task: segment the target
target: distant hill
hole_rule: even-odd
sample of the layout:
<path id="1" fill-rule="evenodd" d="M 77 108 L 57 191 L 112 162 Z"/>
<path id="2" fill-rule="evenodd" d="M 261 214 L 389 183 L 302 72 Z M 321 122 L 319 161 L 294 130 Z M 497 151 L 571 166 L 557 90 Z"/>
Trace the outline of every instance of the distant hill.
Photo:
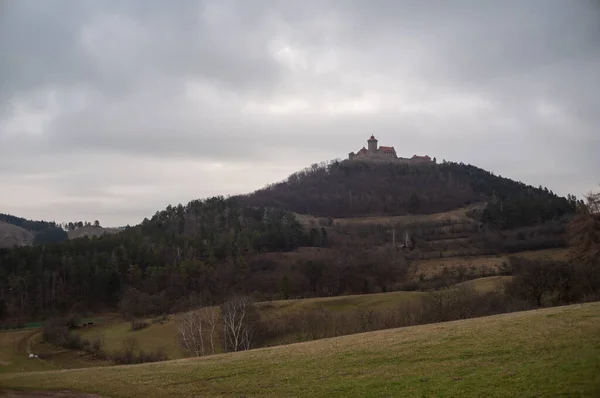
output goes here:
<path id="1" fill-rule="evenodd" d="M 500 228 L 509 228 L 534 225 L 573 213 L 577 203 L 575 197 L 561 197 L 542 187 L 537 188 L 493 174 L 475 166 L 449 162 L 438 164 L 405 164 L 401 163 L 345 160 L 310 167 L 293 174 L 283 181 L 239 197 L 243 203 L 253 206 L 270 206 L 287 209 L 296 213 L 335 218 L 377 216 L 395 216 L 411 214 L 428 214 L 447 211 L 482 202 L 488 203 L 483 211 L 482 221 Z"/>
<path id="2" fill-rule="evenodd" d="M 11 248 L 17 246 L 32 245 L 34 238 L 34 234 L 27 230 L 21 227 L 1 221 L 0 222 L 0 248 Z"/>
<path id="3" fill-rule="evenodd" d="M 0 213 L 0 248 L 10 248 L 14 246 L 21 246 L 61 242 L 70 239 L 75 239 L 85 237 L 98 237 L 107 234 L 113 234 L 121 231 L 125 228 L 106 228 L 88 223 L 68 223 L 68 232 L 58 224 L 54 222 L 30 220 L 12 215 Z"/>
<path id="4" fill-rule="evenodd" d="M 16 239 L 17 246 L 33 244 L 40 244 L 61 242 L 68 239 L 67 233 L 55 222 L 39 221 L 35 221 L 7 214 L 0 213 L 0 222 L 9 225 L 18 227 L 24 230 L 28 234 L 20 233 L 14 235 L 14 239 Z M 6 234 L 11 233 L 15 233 L 16 229 L 6 226 L 0 228 L 0 235 L 6 230 Z M 33 238 L 29 239 L 31 235 Z"/>
<path id="5" fill-rule="evenodd" d="M 74 239 L 84 237 L 98 237 L 102 236 L 106 234 L 112 234 L 117 233 L 123 230 L 123 228 L 106 228 L 99 226 L 87 225 L 82 227 L 71 230 L 67 232 L 69 239 Z"/>

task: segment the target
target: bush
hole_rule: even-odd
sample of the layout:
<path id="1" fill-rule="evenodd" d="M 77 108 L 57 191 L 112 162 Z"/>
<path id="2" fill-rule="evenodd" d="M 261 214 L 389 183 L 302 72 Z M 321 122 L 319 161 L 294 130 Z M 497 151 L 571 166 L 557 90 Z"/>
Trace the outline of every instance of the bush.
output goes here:
<path id="1" fill-rule="evenodd" d="M 56 318 L 49 320 L 43 330 L 42 334 L 44 341 L 69 349 L 83 349 L 86 345 L 85 341 L 80 336 L 73 333 L 70 330 L 75 323 L 73 318 Z"/>
<path id="2" fill-rule="evenodd" d="M 163 361 L 168 359 L 164 349 L 160 348 L 154 351 L 148 352 L 138 349 L 138 344 L 135 338 L 132 337 L 125 340 L 122 345 L 122 349 L 110 355 L 109 359 L 117 364 L 137 364 L 141 363 Z"/>

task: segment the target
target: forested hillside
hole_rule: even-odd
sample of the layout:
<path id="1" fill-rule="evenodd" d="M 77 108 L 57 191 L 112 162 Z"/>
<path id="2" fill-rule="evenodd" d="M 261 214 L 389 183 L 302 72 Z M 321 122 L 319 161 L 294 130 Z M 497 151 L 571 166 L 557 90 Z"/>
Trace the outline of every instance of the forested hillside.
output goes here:
<path id="1" fill-rule="evenodd" d="M 484 213 L 483 221 L 498 228 L 506 228 L 533 225 L 569 214 L 574 212 L 577 204 L 574 197 L 562 198 L 544 188 L 536 188 L 498 176 L 474 166 L 448 162 L 440 164 L 412 164 L 353 161 L 348 160 L 313 166 L 292 175 L 284 181 L 270 185 L 265 188 L 241 197 L 242 202 L 251 205 L 272 206 L 286 209 L 302 214 L 311 214 L 326 217 L 349 217 L 381 215 L 425 214 L 446 211 L 481 201 L 490 201 Z"/>
<path id="2" fill-rule="evenodd" d="M 115 306 L 128 290 L 133 300 L 152 300 L 146 306 L 154 305 L 156 311 L 169 311 L 181 298 L 187 298 L 191 292 L 199 292 L 207 301 L 223 299 L 232 289 L 240 289 L 249 273 L 245 256 L 254 253 L 291 250 L 305 243 L 306 237 L 300 225 L 290 213 L 282 210 L 242 207 L 235 200 L 220 198 L 192 201 L 186 206 L 169 207 L 138 226 L 129 228 L 120 233 L 91 239 L 86 237 L 60 243 L 0 250 L 0 290 L 4 299 L 0 301 L 5 316 L 24 316 L 65 311 L 76 305 L 81 309 L 101 309 Z M 137 290 L 145 293 L 141 296 L 134 294 Z"/>

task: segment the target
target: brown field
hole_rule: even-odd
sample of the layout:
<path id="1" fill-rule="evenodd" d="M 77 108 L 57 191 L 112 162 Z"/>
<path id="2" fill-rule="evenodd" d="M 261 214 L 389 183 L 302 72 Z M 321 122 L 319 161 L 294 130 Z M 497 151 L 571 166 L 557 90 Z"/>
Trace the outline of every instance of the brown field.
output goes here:
<path id="1" fill-rule="evenodd" d="M 478 203 L 469 206 L 445 212 L 429 214 L 394 216 L 371 216 L 365 217 L 333 218 L 334 225 L 367 224 L 396 224 L 420 222 L 432 222 L 447 221 L 468 222 L 473 221 L 466 215 L 470 211 L 484 208 L 486 203 Z M 296 218 L 304 225 L 319 225 L 319 220 L 325 220 L 325 217 L 320 217 L 295 213 Z"/>
<path id="2" fill-rule="evenodd" d="M 509 255 L 488 255 L 484 256 L 475 256 L 447 257 L 424 260 L 414 260 L 414 277 L 418 278 L 422 273 L 426 279 L 438 275 L 446 268 L 450 269 L 462 266 L 476 270 L 480 270 L 486 268 L 497 271 L 500 266 L 504 263 L 508 263 Z M 524 257 L 530 259 L 539 259 L 566 260 L 568 257 L 568 249 L 558 248 L 550 249 L 515 253 L 509 256 Z"/>
<path id="3" fill-rule="evenodd" d="M 480 278 L 460 283 L 455 286 L 472 286 L 477 292 L 482 293 L 487 293 L 495 291 L 501 291 L 504 284 L 509 281 L 512 280 L 513 276 L 492 276 L 488 277 Z"/>

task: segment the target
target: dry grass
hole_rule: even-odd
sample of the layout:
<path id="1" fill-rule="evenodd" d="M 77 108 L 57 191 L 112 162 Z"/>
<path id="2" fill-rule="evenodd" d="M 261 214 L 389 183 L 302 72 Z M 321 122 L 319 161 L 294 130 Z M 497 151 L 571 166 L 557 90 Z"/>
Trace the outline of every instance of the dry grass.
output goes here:
<path id="1" fill-rule="evenodd" d="M 518 396 L 599 396 L 600 392 L 600 303 L 584 304 L 368 333 L 237 353 L 151 364 L 0 376 L 0 385 L 15 389 L 65 389 L 117 397 L 259 396 L 364 397 L 389 396 L 484 396 L 495 397 Z"/>
<path id="2" fill-rule="evenodd" d="M 395 216 L 358 217 L 354 218 L 342 218 L 334 219 L 335 224 L 341 226 L 351 224 L 406 224 L 418 222 L 421 223 L 445 221 L 464 222 L 468 222 L 472 221 L 467 215 L 468 212 L 473 210 L 485 208 L 485 203 L 478 203 L 466 207 L 460 208 L 445 212 L 430 214 L 415 215 Z"/>
<path id="3" fill-rule="evenodd" d="M 468 212 L 474 210 L 480 210 L 484 208 L 487 203 L 479 203 L 445 212 L 429 214 L 408 215 L 400 216 L 373 216 L 365 217 L 333 218 L 334 224 L 340 226 L 352 224 L 405 224 L 419 222 L 436 222 L 448 220 L 458 222 L 469 222 L 473 221 L 467 215 Z M 298 221 L 305 226 L 318 226 L 321 220 L 327 220 L 323 217 L 319 217 L 303 214 L 294 213 Z"/>
<path id="4" fill-rule="evenodd" d="M 361 309 L 383 309 L 392 308 L 402 303 L 415 300 L 427 294 L 422 292 L 392 292 L 378 294 L 342 296 L 291 300 L 280 300 L 256 303 L 265 318 L 275 318 L 281 315 L 296 312 L 321 308 L 340 312 Z M 151 323 L 149 327 L 135 332 L 130 330 L 131 322 L 119 321 L 105 324 L 82 330 L 77 333 L 90 340 L 101 333 L 105 340 L 105 349 L 110 352 L 119 351 L 127 338 L 134 337 L 137 341 L 138 347 L 146 351 L 150 351 L 162 348 L 171 360 L 188 356 L 181 348 L 177 339 L 176 322 L 177 314 L 171 316 L 164 324 Z M 221 350 L 217 343 L 217 351 Z"/>
<path id="5" fill-rule="evenodd" d="M 259 308 L 264 312 L 267 317 L 270 315 L 283 312 L 290 312 L 315 309 L 321 308 L 336 311 L 342 311 L 362 309 L 384 309 L 391 308 L 408 301 L 414 301 L 426 294 L 422 292 L 411 292 L 399 291 L 397 292 L 381 293 L 373 294 L 326 297 L 292 300 L 281 300 L 258 303 Z"/>
<path id="6" fill-rule="evenodd" d="M 34 237 L 32 233 L 25 229 L 15 225 L 1 221 L 0 222 L 0 248 L 10 248 L 14 246 L 28 245 L 32 244 Z"/>
<path id="7" fill-rule="evenodd" d="M 491 277 L 486 277 L 468 281 L 457 284 L 456 286 L 463 286 L 461 285 L 472 286 L 478 293 L 487 293 L 495 291 L 501 291 L 503 285 L 508 281 L 512 280 L 513 276 L 489 276 Z"/>
<path id="8" fill-rule="evenodd" d="M 416 260 L 414 263 L 414 277 L 417 278 L 422 274 L 428 278 L 441 274 L 444 268 L 452 269 L 462 266 L 478 270 L 486 267 L 492 270 L 497 270 L 504 263 L 508 263 L 509 255 L 485 255 L 481 256 L 447 257 L 424 260 Z M 533 251 L 526 251 L 513 254 L 513 256 L 524 257 L 530 259 L 539 259 L 566 260 L 568 256 L 568 249 L 559 248 Z"/>
<path id="9" fill-rule="evenodd" d="M 164 323 L 151 323 L 149 327 L 136 331 L 131 331 L 131 323 L 122 321 L 93 327 L 79 332 L 84 338 L 90 340 L 100 334 L 104 336 L 105 344 L 105 349 L 109 352 L 114 352 L 121 349 L 125 340 L 132 337 L 136 339 L 139 348 L 146 351 L 153 351 L 159 349 L 163 350 L 170 359 L 183 358 L 185 354 L 180 347 L 177 337 L 176 325 L 174 320 L 174 316 L 170 316 L 168 320 Z M 151 318 L 146 321 L 151 322 Z"/>

